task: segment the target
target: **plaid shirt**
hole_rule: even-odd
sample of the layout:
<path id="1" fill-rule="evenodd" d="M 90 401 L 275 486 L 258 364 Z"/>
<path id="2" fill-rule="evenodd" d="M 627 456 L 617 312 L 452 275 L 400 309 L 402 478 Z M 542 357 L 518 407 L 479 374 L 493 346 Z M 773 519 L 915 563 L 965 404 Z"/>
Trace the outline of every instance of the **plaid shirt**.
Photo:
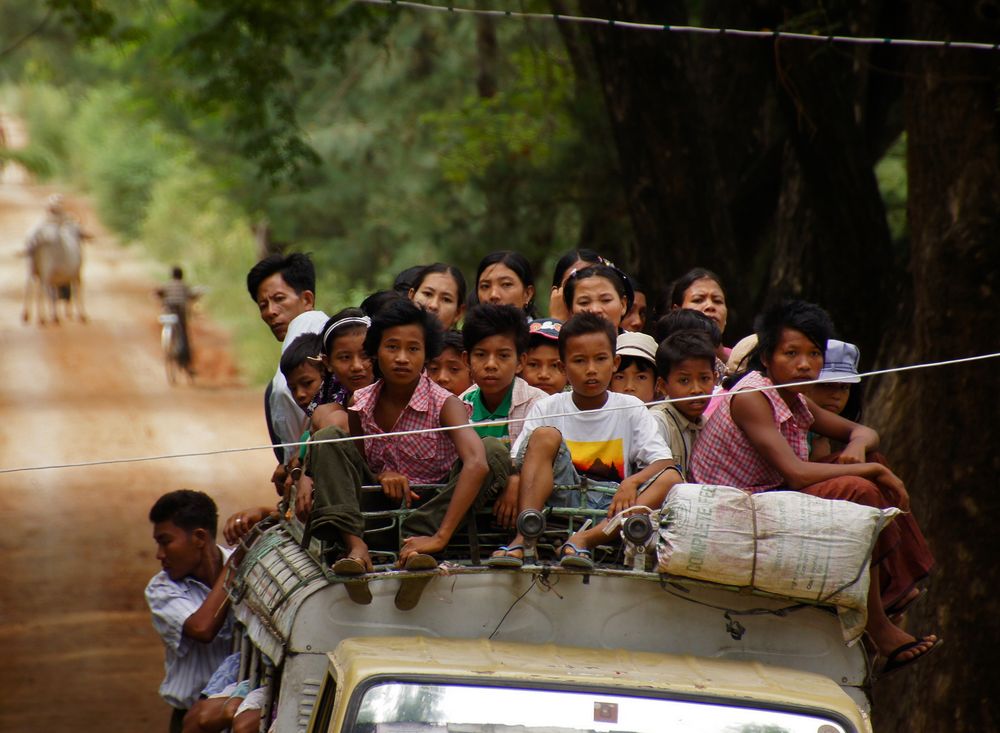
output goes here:
<path id="1" fill-rule="evenodd" d="M 366 461 L 373 472 L 377 474 L 387 471 L 399 472 L 414 484 L 442 483 L 459 457 L 449 432 L 435 432 L 386 438 L 368 437 L 363 440 Z M 441 411 L 446 400 L 454 395 L 435 383 L 423 372 L 414 393 L 389 433 L 441 427 Z M 354 404 L 348 408 L 358 414 L 365 436 L 374 436 L 385 433 L 374 420 L 374 412 L 384 381 L 380 379 L 373 384 L 354 393 Z"/>
<path id="2" fill-rule="evenodd" d="M 758 372 L 754 371 L 749 373 L 727 394 L 708 420 L 694 448 L 690 466 L 691 480 L 697 483 L 722 485 L 740 488 L 756 493 L 773 489 L 786 485 L 785 479 L 760 456 L 745 434 L 734 422 L 730 410 L 731 397 L 740 390 L 774 385 L 771 381 Z M 793 410 L 789 408 L 775 389 L 760 392 L 770 402 L 777 428 L 801 460 L 808 461 L 809 453 L 807 435 L 814 418 L 803 397 L 797 394 Z"/>

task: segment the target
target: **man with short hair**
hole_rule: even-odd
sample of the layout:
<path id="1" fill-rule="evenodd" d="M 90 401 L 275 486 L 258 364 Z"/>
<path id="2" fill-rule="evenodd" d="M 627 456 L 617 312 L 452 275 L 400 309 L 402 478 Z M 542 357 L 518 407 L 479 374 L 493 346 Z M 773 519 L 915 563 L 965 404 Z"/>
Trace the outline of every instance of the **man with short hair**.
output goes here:
<path id="1" fill-rule="evenodd" d="M 315 269 L 308 254 L 293 253 L 289 255 L 273 254 L 258 262 L 249 272 L 247 278 L 248 292 L 257 304 L 261 318 L 282 345 L 282 351 L 302 333 L 320 333 L 327 320 L 327 314 L 315 309 Z M 284 376 L 278 368 L 265 394 L 265 410 L 272 444 L 297 442 L 304 431 L 307 421 L 305 413 L 299 408 L 289 390 Z M 274 449 L 280 464 L 285 464 L 295 453 L 294 447 L 282 450 Z"/>
<path id="2" fill-rule="evenodd" d="M 145 590 L 145 597 L 152 614 L 153 625 L 165 645 L 165 677 L 159 688 L 160 694 L 173 709 L 170 727 L 171 733 L 180 733 L 185 712 L 196 702 L 202 689 L 231 650 L 233 630 L 228 598 L 223 587 L 227 566 L 234 567 L 239 560 L 232 551 L 215 544 L 218 516 L 215 502 L 205 493 L 184 489 L 165 494 L 154 504 L 149 514 L 162 570 L 151 579 Z"/>

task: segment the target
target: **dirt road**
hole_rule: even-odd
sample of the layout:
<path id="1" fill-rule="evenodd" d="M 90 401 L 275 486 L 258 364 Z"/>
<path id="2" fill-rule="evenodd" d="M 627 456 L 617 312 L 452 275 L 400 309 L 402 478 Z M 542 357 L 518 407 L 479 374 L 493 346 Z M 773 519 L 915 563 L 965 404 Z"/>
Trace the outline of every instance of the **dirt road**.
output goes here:
<path id="1" fill-rule="evenodd" d="M 158 569 L 146 513 L 154 500 L 165 491 L 185 487 L 207 491 L 217 500 L 223 518 L 241 506 L 274 501 L 268 481 L 274 456 L 258 452 L 224 456 L 83 468 L 0 474 L 0 513 L 5 527 L 0 535 L 0 730 L 7 732 L 69 729 L 87 731 L 165 731 L 169 713 L 156 691 L 162 676 L 163 649 L 151 626 L 142 592 L 147 581 Z M 21 325 L 20 316 L 25 260 L 17 255 L 28 227 L 42 215 L 50 188 L 35 185 L 17 171 L 7 170 L 0 179 L 0 469 L 251 445 L 267 443 L 259 390 L 240 387 L 226 349 L 215 344 L 223 336 L 203 315 L 195 320 L 194 340 L 201 385 L 168 388 L 159 354 L 157 313 L 150 268 L 133 249 L 123 249 L 103 230 L 85 199 L 68 196 L 68 206 L 95 237 L 85 248 L 84 281 L 90 322 L 43 327 Z M 7 137 L 17 143 L 17 132 L 6 119 Z"/>

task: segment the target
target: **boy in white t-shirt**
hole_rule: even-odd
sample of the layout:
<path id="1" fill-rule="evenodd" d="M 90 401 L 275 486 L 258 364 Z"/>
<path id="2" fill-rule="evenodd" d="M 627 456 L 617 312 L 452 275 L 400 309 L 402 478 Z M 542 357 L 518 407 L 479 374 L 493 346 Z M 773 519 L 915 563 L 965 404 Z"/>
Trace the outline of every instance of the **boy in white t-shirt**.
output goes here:
<path id="1" fill-rule="evenodd" d="M 574 490 L 553 490 L 555 485 L 578 485 L 584 476 L 589 484 L 617 487 L 614 495 L 587 491 L 586 507 L 608 509 L 608 518 L 638 503 L 658 509 L 670 488 L 681 479 L 673 467 L 671 454 L 646 406 L 634 396 L 609 392 L 609 386 L 620 359 L 615 354 L 617 335 L 613 324 L 597 315 L 586 313 L 574 316 L 560 329 L 559 350 L 572 391 L 556 394 L 536 402 L 511 450 L 515 466 L 520 468 L 519 511 L 554 506 L 577 506 L 582 493 Z M 591 567 L 589 547 L 608 540 L 602 531 L 606 519 L 593 529 L 576 535 L 573 543 L 565 543 L 560 551 L 561 565 Z M 519 534 L 485 562 L 491 567 L 519 567 L 524 559 L 523 537 Z"/>

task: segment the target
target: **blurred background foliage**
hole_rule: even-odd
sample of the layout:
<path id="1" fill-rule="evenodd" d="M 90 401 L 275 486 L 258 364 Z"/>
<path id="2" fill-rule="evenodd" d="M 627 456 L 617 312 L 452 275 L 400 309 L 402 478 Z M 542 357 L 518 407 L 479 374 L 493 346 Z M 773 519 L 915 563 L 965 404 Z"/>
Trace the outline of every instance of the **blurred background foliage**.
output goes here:
<path id="1" fill-rule="evenodd" d="M 627 249 L 630 231 L 619 183 L 606 172 L 616 164 L 608 135 L 595 140 L 591 132 L 606 125 L 600 98 L 584 96 L 554 23 L 480 22 L 435 14 L 413 18 L 342 3 L 254 1 L 238 5 L 210 0 L 172 0 L 154 3 L 107 2 L 99 12 L 90 2 L 48 3 L 12 0 L 0 9 L 0 77 L 8 102 L 27 123 L 32 146 L 19 157 L 41 176 L 66 182 L 91 194 L 102 218 L 124 241 L 140 243 L 166 267 L 177 261 L 212 292 L 209 303 L 234 331 L 249 373 L 261 379 L 274 359 L 243 285 L 245 273 L 266 247 L 311 252 L 319 271 L 318 304 L 328 312 L 356 302 L 369 291 L 390 285 L 395 273 L 413 264 L 446 261 L 460 266 L 471 279 L 479 258 L 496 248 L 524 251 L 537 269 L 544 307 L 551 265 L 561 252 L 583 244 L 617 256 Z M 73 11 L 76 24 L 58 23 L 49 15 Z M 600 214 L 603 239 L 595 240 L 591 223 Z M 89 12 L 108 13 L 85 23 Z"/>
<path id="2" fill-rule="evenodd" d="M 177 262 L 210 291 L 209 306 L 234 332 L 247 373 L 261 380 L 272 366 L 274 345 L 260 325 L 243 286 L 246 270 L 268 249 L 312 252 L 319 273 L 318 304 L 329 313 L 360 300 L 369 291 L 388 286 L 396 273 L 414 264 L 443 261 L 459 265 L 471 279 L 478 260 L 492 250 L 511 247 L 527 255 L 535 267 L 544 309 L 552 265 L 561 252 L 578 247 L 594 248 L 627 265 L 638 261 L 601 85 L 583 79 L 557 24 L 394 12 L 346 2 L 251 0 L 237 4 L 214 0 L 147 2 L 75 0 L 7 0 L 0 9 L 0 79 L 8 105 L 27 122 L 32 146 L 17 157 L 41 176 L 66 182 L 91 194 L 103 220 L 125 241 L 139 243 L 166 267 Z M 905 239 L 905 145 L 899 141 L 877 168 L 894 237 Z M 547 2 L 491 2 L 500 9 L 547 10 Z"/>

